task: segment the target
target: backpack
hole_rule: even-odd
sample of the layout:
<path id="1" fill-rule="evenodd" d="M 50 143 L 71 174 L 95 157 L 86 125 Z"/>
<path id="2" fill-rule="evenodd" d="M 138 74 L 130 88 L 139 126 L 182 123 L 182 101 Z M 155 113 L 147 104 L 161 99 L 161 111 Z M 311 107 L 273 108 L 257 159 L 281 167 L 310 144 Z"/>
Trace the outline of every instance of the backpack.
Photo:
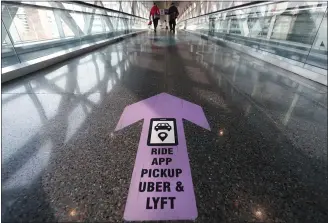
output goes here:
<path id="1" fill-rule="evenodd" d="M 160 19 L 160 14 L 156 14 L 158 13 L 154 14 L 154 19 Z"/>

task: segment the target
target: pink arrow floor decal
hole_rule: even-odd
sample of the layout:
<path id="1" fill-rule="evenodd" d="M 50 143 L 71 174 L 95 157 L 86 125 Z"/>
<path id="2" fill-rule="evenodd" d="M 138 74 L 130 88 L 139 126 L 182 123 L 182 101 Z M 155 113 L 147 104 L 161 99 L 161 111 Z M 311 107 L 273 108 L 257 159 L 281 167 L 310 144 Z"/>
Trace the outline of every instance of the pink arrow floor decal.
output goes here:
<path id="1" fill-rule="evenodd" d="M 162 93 L 126 107 L 117 125 L 116 130 L 117 131 L 138 121 L 144 119 L 139 145 L 124 214 L 124 220 L 129 221 L 166 220 L 194 220 L 197 216 L 197 209 L 185 137 L 182 118 L 188 120 L 206 129 L 210 130 L 210 128 L 202 108 L 197 105 L 170 95 L 166 93 Z"/>

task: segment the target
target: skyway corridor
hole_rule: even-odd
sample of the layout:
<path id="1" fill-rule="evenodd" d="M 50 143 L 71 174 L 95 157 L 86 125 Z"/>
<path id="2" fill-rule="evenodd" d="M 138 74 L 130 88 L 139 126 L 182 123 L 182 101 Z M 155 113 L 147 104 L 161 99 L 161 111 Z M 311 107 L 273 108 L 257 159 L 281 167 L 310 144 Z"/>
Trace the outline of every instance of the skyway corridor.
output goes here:
<path id="1" fill-rule="evenodd" d="M 156 34 L 150 31 L 55 65 L 9 82 L 2 84 L 2 222 L 122 222 L 134 166 L 137 161 L 138 145 L 143 136 L 145 118 L 121 129 L 128 116 L 121 113 L 129 112 L 126 107 L 159 94 L 154 105 L 167 110 L 180 108 L 172 106 L 178 98 L 200 106 L 209 125 L 200 121 L 188 109 L 183 111 L 191 115 L 183 119 L 183 127 L 178 125 L 178 134 L 184 131 L 198 215 L 195 222 L 328 222 L 327 147 L 327 87 L 321 85 L 232 49 L 217 45 L 210 41 L 180 30 L 174 34 L 161 30 Z M 156 125 L 156 119 L 153 123 L 155 130 L 167 129 L 167 133 L 159 133 L 163 141 L 169 139 L 174 121 L 168 119 L 165 125 Z M 147 100 L 143 105 L 148 113 L 157 112 Z M 147 208 L 154 208 L 157 201 L 152 200 L 153 204 L 147 203 Z M 159 202 L 169 206 L 172 198 Z M 142 175 L 156 174 L 143 169 Z M 135 109 L 130 112 L 131 117 L 140 111 Z M 179 175 L 179 168 L 176 172 L 160 173 Z M 165 159 L 167 163 L 180 161 Z M 173 152 L 168 149 L 156 152 Z"/>

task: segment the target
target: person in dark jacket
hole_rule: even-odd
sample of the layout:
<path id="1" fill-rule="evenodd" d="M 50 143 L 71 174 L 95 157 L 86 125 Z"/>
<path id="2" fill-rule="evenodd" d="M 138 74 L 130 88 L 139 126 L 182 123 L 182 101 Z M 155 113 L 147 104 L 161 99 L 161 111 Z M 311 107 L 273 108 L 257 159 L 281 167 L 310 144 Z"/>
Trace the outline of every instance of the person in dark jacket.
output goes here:
<path id="1" fill-rule="evenodd" d="M 168 12 L 169 16 L 169 21 L 170 31 L 171 31 L 175 32 L 176 20 L 177 16 L 178 18 L 179 13 L 177 8 L 173 2 L 170 7 Z"/>

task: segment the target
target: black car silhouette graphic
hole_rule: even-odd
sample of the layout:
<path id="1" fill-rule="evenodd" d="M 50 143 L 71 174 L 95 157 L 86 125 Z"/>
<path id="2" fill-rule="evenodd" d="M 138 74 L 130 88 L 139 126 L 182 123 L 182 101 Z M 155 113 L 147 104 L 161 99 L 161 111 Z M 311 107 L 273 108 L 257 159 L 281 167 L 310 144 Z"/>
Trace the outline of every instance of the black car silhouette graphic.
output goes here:
<path id="1" fill-rule="evenodd" d="M 156 131 L 161 130 L 166 130 L 170 131 L 171 130 L 171 126 L 167 123 L 158 123 L 155 127 L 155 129 Z"/>

